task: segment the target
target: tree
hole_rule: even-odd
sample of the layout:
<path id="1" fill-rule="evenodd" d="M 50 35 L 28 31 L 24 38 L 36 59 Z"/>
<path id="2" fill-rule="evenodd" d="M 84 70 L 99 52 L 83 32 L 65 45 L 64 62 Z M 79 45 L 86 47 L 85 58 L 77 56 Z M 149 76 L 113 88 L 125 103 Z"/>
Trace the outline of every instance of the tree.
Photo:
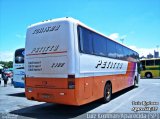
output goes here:
<path id="1" fill-rule="evenodd" d="M 13 68 L 13 61 L 9 61 L 7 64 L 8 68 Z"/>
<path id="2" fill-rule="evenodd" d="M 2 66 L 8 68 L 13 68 L 13 61 L 8 61 L 10 62 L 4 61 L 0 61 L 0 64 L 4 65 Z"/>

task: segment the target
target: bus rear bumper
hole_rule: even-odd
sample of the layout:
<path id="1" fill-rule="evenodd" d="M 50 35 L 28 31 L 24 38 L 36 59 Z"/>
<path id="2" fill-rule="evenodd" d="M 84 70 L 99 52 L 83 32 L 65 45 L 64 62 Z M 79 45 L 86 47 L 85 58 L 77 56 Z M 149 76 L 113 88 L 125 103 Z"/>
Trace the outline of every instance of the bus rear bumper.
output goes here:
<path id="1" fill-rule="evenodd" d="M 75 90 L 73 89 L 52 89 L 42 88 L 38 88 L 26 87 L 25 89 L 25 93 L 26 97 L 30 100 L 34 100 L 42 102 L 56 103 L 70 105 L 79 105 L 76 100 L 75 97 L 75 93 L 74 95 Z"/>
<path id="2" fill-rule="evenodd" d="M 18 82 L 14 81 L 13 84 L 15 88 L 24 88 L 25 86 L 26 85 L 22 82 Z"/>

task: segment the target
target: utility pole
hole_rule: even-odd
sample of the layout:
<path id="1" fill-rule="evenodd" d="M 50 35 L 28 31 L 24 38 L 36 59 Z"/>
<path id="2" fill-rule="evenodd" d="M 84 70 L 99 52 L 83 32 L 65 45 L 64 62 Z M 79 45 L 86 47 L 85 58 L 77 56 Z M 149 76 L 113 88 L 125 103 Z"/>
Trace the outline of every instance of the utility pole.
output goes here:
<path id="1" fill-rule="evenodd" d="M 123 45 L 124 39 L 125 38 L 121 38 L 120 40 L 122 43 Z"/>

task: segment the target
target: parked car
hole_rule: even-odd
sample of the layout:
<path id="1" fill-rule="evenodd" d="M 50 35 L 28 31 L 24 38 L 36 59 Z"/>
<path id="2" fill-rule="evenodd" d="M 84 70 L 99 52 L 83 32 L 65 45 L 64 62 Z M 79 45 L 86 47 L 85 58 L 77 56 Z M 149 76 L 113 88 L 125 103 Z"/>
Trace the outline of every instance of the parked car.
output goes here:
<path id="1" fill-rule="evenodd" d="M 13 72 L 10 70 L 5 70 L 4 73 L 8 78 L 12 78 L 13 76 Z"/>

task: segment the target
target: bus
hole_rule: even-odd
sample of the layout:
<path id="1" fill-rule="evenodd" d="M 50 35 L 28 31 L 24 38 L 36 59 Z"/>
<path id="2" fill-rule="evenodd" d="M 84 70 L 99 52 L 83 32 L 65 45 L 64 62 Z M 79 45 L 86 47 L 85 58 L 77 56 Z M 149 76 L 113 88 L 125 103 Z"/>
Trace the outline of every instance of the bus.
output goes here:
<path id="1" fill-rule="evenodd" d="M 141 64 L 141 73 L 140 73 L 142 78 L 160 78 L 160 58 L 152 58 L 150 59 L 142 59 L 140 60 Z"/>
<path id="2" fill-rule="evenodd" d="M 26 35 L 25 54 L 25 70 L 26 74 L 25 79 L 25 85 L 26 83 L 25 92 L 26 96 L 29 100 L 33 100 L 47 102 L 63 104 L 70 105 L 75 105 L 79 106 L 96 100 L 101 99 L 105 102 L 110 102 L 112 94 L 125 88 L 138 84 L 139 77 L 138 68 L 139 57 L 138 53 L 123 45 L 115 41 L 110 39 L 104 35 L 89 27 L 79 21 L 75 19 L 66 17 L 67 18 L 60 18 L 46 21 L 34 24 L 28 27 Z"/>
<path id="3" fill-rule="evenodd" d="M 24 56 L 25 52 L 24 54 L 25 49 L 23 48 L 19 48 L 21 49 L 18 49 L 15 51 L 13 63 L 13 84 L 15 88 L 24 88 L 25 87 L 24 80 L 25 73 L 24 68 Z"/>

